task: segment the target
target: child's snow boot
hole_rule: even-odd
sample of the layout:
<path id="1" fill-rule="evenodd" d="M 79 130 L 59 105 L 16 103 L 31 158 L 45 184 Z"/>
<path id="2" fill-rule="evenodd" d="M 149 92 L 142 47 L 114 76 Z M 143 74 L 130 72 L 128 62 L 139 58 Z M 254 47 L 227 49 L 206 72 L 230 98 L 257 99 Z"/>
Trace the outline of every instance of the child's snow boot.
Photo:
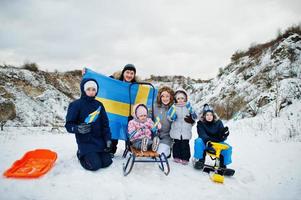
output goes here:
<path id="1" fill-rule="evenodd" d="M 142 139 L 141 146 L 141 150 L 143 151 L 147 151 L 148 149 L 148 141 L 149 139 L 145 137 Z"/>
<path id="2" fill-rule="evenodd" d="M 194 168 L 198 170 L 199 170 L 203 169 L 205 161 L 204 159 L 201 159 L 197 160 L 194 164 Z"/>
<path id="3" fill-rule="evenodd" d="M 181 163 L 184 165 L 188 165 L 189 163 L 189 161 L 185 160 L 181 160 Z"/>
<path id="4" fill-rule="evenodd" d="M 153 138 L 152 149 L 152 151 L 157 151 L 159 146 L 160 140 L 160 138 L 156 136 L 156 137 Z"/>

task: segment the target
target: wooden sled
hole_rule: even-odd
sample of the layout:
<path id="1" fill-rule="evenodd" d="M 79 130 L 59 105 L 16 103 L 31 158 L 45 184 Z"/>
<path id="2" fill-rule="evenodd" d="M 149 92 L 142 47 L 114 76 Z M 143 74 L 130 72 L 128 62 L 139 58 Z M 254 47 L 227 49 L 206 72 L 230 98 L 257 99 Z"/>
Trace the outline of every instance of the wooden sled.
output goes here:
<path id="1" fill-rule="evenodd" d="M 139 162 L 142 163 L 159 163 L 159 168 L 166 176 L 168 175 L 170 171 L 170 167 L 166 156 L 164 153 L 159 154 L 156 152 L 149 150 L 151 151 L 144 151 L 138 150 L 131 146 L 130 147 L 129 157 L 126 162 L 126 163 L 123 164 L 123 172 L 124 176 L 127 176 L 132 170 L 134 166 L 134 164 Z"/>

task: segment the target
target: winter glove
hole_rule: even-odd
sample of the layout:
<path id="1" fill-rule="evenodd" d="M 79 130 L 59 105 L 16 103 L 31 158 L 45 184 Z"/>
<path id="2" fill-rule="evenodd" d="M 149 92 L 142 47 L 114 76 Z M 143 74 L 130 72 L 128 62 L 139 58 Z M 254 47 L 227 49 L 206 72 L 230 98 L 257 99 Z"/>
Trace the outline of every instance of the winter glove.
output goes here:
<path id="1" fill-rule="evenodd" d="M 168 118 L 172 121 L 175 121 L 177 118 L 175 106 L 173 106 L 175 105 L 171 106 L 167 113 Z"/>
<path id="2" fill-rule="evenodd" d="M 112 144 L 111 140 L 108 140 L 106 143 L 106 147 L 104 148 L 104 152 L 108 152 L 106 153 L 111 152 L 112 148 Z"/>
<path id="3" fill-rule="evenodd" d="M 153 137 L 158 136 L 158 129 L 153 130 L 152 128 L 151 132 L 152 130 L 152 136 L 155 136 Z"/>
<path id="4" fill-rule="evenodd" d="M 216 150 L 214 149 L 212 144 L 211 141 L 208 141 L 206 144 L 207 149 L 206 147 L 207 151 L 208 152 L 212 154 L 216 154 Z"/>
<path id="5" fill-rule="evenodd" d="M 225 139 L 229 136 L 229 131 L 228 127 L 224 127 L 222 130 L 222 138 Z"/>
<path id="6" fill-rule="evenodd" d="M 77 132 L 81 134 L 86 134 L 90 132 L 91 132 L 92 126 L 91 124 L 81 123 L 83 124 L 78 125 L 77 128 Z"/>
<path id="7" fill-rule="evenodd" d="M 129 133 L 129 139 L 132 139 L 135 135 L 137 132 L 142 131 L 147 128 L 143 126 L 142 127 Z"/>
<path id="8" fill-rule="evenodd" d="M 193 111 L 193 109 L 190 103 L 191 102 L 187 102 L 185 106 L 186 106 L 186 107 L 189 111 L 189 113 L 192 113 Z"/>
<path id="9" fill-rule="evenodd" d="M 197 118 L 197 116 L 195 112 L 192 107 L 190 102 L 187 102 L 185 106 L 186 106 L 187 110 L 188 109 L 191 116 L 193 120 L 196 120 Z"/>
<path id="10" fill-rule="evenodd" d="M 139 130 L 135 130 L 129 133 L 129 139 L 133 139 L 132 138 L 138 131 Z"/>
<path id="11" fill-rule="evenodd" d="M 154 133 L 158 131 L 158 128 L 155 126 L 151 128 L 151 132 Z"/>
<path id="12" fill-rule="evenodd" d="M 195 122 L 193 119 L 191 114 L 186 116 L 185 116 L 184 120 L 185 122 L 190 124 L 194 124 Z"/>
<path id="13" fill-rule="evenodd" d="M 161 123 L 160 122 L 161 118 L 160 117 L 162 116 L 157 116 L 154 124 L 152 128 L 151 129 L 152 132 L 154 133 L 158 131 L 160 128 L 161 130 Z"/>
<path id="14" fill-rule="evenodd" d="M 211 148 L 213 146 L 211 142 L 212 141 L 208 141 L 206 144 L 206 147 Z"/>

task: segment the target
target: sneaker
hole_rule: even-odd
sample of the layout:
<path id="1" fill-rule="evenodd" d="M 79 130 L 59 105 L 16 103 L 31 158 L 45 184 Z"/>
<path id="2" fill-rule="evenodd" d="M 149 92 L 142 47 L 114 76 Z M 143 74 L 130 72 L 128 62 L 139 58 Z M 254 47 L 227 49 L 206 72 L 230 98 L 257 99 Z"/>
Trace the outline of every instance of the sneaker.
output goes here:
<path id="1" fill-rule="evenodd" d="M 176 158 L 175 157 L 173 161 L 177 163 L 182 163 L 181 160 L 182 159 Z"/>
<path id="2" fill-rule="evenodd" d="M 205 160 L 204 159 L 201 159 L 197 160 L 194 164 L 194 168 L 198 170 L 199 170 L 203 169 Z"/>
<path id="3" fill-rule="evenodd" d="M 141 150 L 143 151 L 147 151 L 148 147 L 148 138 L 144 137 L 142 140 L 141 145 Z"/>
<path id="4" fill-rule="evenodd" d="M 154 152 L 158 150 L 159 145 L 160 141 L 159 136 L 158 138 L 157 136 L 153 138 L 152 151 L 154 151 Z"/>
<path id="5" fill-rule="evenodd" d="M 181 160 L 181 163 L 184 165 L 188 165 L 189 163 L 189 161 L 185 160 Z"/>

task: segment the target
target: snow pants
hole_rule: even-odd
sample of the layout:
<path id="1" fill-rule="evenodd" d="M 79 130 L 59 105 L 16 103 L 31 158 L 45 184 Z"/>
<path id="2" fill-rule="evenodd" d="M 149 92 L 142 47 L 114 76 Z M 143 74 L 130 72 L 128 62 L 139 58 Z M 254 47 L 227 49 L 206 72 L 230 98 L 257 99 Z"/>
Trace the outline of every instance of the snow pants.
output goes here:
<path id="1" fill-rule="evenodd" d="M 173 149 L 173 158 L 177 158 L 183 160 L 189 161 L 189 160 L 191 156 L 190 149 L 189 140 L 185 140 L 181 139 L 182 140 L 174 139 Z"/>
<path id="2" fill-rule="evenodd" d="M 201 138 L 197 138 L 195 141 L 194 148 L 194 158 L 197 159 L 203 159 L 204 157 L 204 151 L 206 147 L 206 146 Z M 226 150 L 221 151 L 221 155 L 223 156 L 224 165 L 227 165 L 232 163 L 232 158 L 231 160 L 232 152 L 232 146 L 224 142 L 221 142 L 221 144 L 225 144 L 229 146 L 230 147 Z"/>
<path id="3" fill-rule="evenodd" d="M 111 156 L 109 153 L 101 152 L 91 152 L 81 157 L 79 160 L 83 168 L 87 169 L 85 170 L 95 171 L 101 168 L 105 168 L 111 165 L 113 161 L 112 162 Z"/>

